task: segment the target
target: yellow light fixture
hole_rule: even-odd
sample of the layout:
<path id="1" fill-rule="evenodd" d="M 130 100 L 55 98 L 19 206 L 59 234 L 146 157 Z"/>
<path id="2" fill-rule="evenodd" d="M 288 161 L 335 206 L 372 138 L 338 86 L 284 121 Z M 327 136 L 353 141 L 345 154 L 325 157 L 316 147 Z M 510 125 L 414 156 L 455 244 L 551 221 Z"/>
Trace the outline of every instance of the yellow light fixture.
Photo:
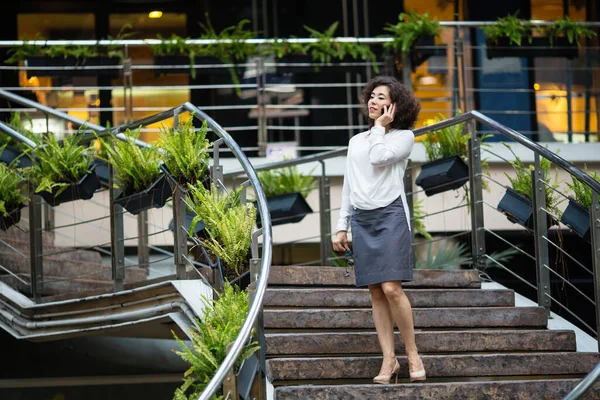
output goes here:
<path id="1" fill-rule="evenodd" d="M 152 19 L 157 19 L 162 17 L 163 13 L 162 11 L 151 11 L 150 13 L 149 11 L 148 17 Z"/>
<path id="2" fill-rule="evenodd" d="M 540 85 L 538 83 L 534 83 L 533 87 L 535 91 L 536 89 L 536 91 L 540 90 Z"/>

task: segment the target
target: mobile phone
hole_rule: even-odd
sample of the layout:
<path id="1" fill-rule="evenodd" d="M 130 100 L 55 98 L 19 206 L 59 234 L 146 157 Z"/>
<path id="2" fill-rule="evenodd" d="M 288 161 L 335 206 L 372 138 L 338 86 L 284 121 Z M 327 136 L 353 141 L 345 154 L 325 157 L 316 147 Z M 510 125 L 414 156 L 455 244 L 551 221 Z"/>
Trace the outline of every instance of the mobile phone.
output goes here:
<path id="1" fill-rule="evenodd" d="M 383 106 L 381 110 L 381 114 L 382 116 L 385 112 L 385 110 Z"/>

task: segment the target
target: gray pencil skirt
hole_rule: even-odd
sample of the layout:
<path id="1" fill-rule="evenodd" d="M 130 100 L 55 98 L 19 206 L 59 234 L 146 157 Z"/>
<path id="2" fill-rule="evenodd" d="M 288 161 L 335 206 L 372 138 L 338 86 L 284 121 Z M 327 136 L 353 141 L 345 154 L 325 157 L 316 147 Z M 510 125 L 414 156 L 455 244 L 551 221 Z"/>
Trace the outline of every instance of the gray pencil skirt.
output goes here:
<path id="1" fill-rule="evenodd" d="M 352 240 L 355 269 L 356 286 L 363 286 L 390 281 L 413 281 L 413 269 L 411 251 L 411 236 L 401 196 L 388 206 L 372 210 L 355 209 L 351 218 Z"/>

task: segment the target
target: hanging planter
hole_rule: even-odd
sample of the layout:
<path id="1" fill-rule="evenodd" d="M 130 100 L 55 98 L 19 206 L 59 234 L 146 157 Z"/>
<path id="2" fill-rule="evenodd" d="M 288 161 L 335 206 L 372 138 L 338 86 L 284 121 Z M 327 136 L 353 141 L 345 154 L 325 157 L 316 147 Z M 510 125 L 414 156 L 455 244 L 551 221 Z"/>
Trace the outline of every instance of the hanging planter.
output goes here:
<path id="1" fill-rule="evenodd" d="M 432 47 L 435 46 L 435 35 L 422 35 L 414 42 L 413 47 L 410 51 L 409 55 L 411 62 L 411 66 L 413 71 L 420 65 L 436 54 L 436 49 Z M 401 61 L 401 54 L 400 59 Z"/>
<path id="2" fill-rule="evenodd" d="M 272 226 L 290 223 L 296 223 L 302 221 L 305 216 L 313 212 L 312 208 L 308 204 L 302 194 L 298 192 L 267 197 L 267 203 L 271 218 Z M 261 225 L 260 216 L 257 212 L 257 223 L 260 228 Z"/>
<path id="3" fill-rule="evenodd" d="M 530 200 L 513 189 L 508 187 L 505 193 L 497 207 L 498 210 L 505 214 L 508 220 L 514 223 L 518 223 L 528 228 L 533 229 L 533 213 L 532 204 Z"/>
<path id="4" fill-rule="evenodd" d="M 588 210 L 579 204 L 576 200 L 569 198 L 569 204 L 565 210 L 561 217 L 561 222 L 566 225 L 580 237 L 590 242 L 590 222 Z"/>
<path id="5" fill-rule="evenodd" d="M 0 230 L 4 231 L 8 230 L 9 227 L 16 224 L 20 221 L 21 217 L 21 210 L 24 206 L 25 205 L 21 204 L 12 211 L 6 216 L 4 216 L 0 217 Z"/>
<path id="6" fill-rule="evenodd" d="M 109 57 L 105 56 L 91 57 L 81 60 L 73 57 L 30 56 L 25 61 L 25 67 L 29 75 L 44 76 L 96 76 L 101 75 L 115 78 L 120 75 L 122 69 L 114 67 L 121 65 L 121 61 L 119 57 Z M 48 69 L 29 69 L 32 67 L 49 67 Z M 90 69 L 82 68 L 91 66 L 96 67 L 104 67 Z M 52 70 L 50 67 L 56 68 Z"/>
<path id="7" fill-rule="evenodd" d="M 32 167 L 33 163 L 32 159 L 26 154 L 18 148 L 6 146 L 0 155 L 0 162 L 10 165 L 14 160 L 18 159 L 17 164 L 16 162 L 16 167 L 21 168 Z"/>
<path id="8" fill-rule="evenodd" d="M 89 172 L 80 179 L 77 183 L 69 185 L 66 189 L 59 193 L 59 189 L 53 190 L 52 192 L 42 191 L 38 193 L 48 204 L 54 207 L 59 205 L 62 203 L 77 200 L 87 200 L 92 198 L 96 190 L 100 189 L 101 183 L 95 172 L 93 165 Z"/>
<path id="9" fill-rule="evenodd" d="M 109 163 L 101 159 L 93 158 L 92 164 L 95 168 L 96 175 L 97 175 L 103 187 L 109 187 Z"/>
<path id="10" fill-rule="evenodd" d="M 578 58 L 579 50 L 576 42 L 570 44 L 566 37 L 554 37 L 552 46 L 548 37 L 533 37 L 530 44 L 526 38 L 521 46 L 516 45 L 510 42 L 510 39 L 504 37 L 494 40 L 486 39 L 486 55 L 488 59 L 507 57 L 560 57 L 570 59 Z"/>
<path id="11" fill-rule="evenodd" d="M 195 227 L 193 232 L 194 236 L 201 236 L 202 231 L 203 231 L 205 226 L 204 221 L 200 220 L 201 221 L 198 221 Z M 194 218 L 194 215 L 186 212 L 185 217 L 185 228 L 188 233 Z M 168 226 L 171 231 L 175 230 L 174 229 L 174 220 L 171 220 Z"/>
<path id="12" fill-rule="evenodd" d="M 429 196 L 446 191 L 461 188 L 469 179 L 469 171 L 467 166 L 460 156 L 455 155 L 423 164 L 419 175 L 416 180 L 416 185 L 424 189 L 426 195 Z"/>
<path id="13" fill-rule="evenodd" d="M 193 60 L 193 65 L 190 65 L 190 58 L 186 55 L 170 55 L 166 56 L 154 56 L 154 65 L 161 68 L 156 68 L 155 75 L 170 74 L 192 74 L 191 68 L 195 70 L 195 75 L 229 75 L 230 73 L 229 64 L 224 64 L 219 58 L 212 56 L 195 56 Z M 236 70 L 240 69 L 240 64 L 235 64 L 233 65 Z M 172 66 L 186 66 L 176 68 Z M 194 68 L 194 66 L 199 66 L 201 67 Z"/>
<path id="14" fill-rule="evenodd" d="M 122 206 L 130 213 L 136 215 L 143 211 L 153 208 L 159 208 L 163 207 L 172 194 L 172 190 L 165 174 L 163 172 L 159 177 L 149 188 L 141 192 L 129 194 L 124 193 L 113 202 Z"/>

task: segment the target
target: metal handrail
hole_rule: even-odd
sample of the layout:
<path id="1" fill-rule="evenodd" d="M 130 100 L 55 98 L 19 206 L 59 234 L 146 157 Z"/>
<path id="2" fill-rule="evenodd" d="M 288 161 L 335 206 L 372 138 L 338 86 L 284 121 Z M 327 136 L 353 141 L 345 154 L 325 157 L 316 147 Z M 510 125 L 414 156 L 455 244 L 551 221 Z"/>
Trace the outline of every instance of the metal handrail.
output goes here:
<path id="1" fill-rule="evenodd" d="M 600 193 L 600 184 L 585 172 L 551 151 L 518 132 L 501 124 L 481 113 L 475 110 L 473 110 L 430 125 L 415 129 L 413 132 L 415 137 L 454 125 L 474 120 L 484 124 L 501 134 L 524 146 L 552 162 L 596 191 Z M 301 157 L 293 159 L 261 165 L 254 168 L 257 171 L 294 166 L 307 163 L 321 161 L 332 158 L 346 155 L 348 149 L 345 147 L 340 149 Z M 241 174 L 241 171 L 227 173 L 226 176 L 231 177 Z"/>
<path id="2" fill-rule="evenodd" d="M 102 39 L 98 40 L 14 40 L 0 41 L 0 47 L 6 47 L 23 45 L 50 46 L 80 45 L 97 46 L 95 45 L 106 46 L 112 45 L 135 46 L 144 46 L 156 44 L 173 42 L 172 40 L 166 39 L 129 39 L 117 40 Z M 312 38 L 252 38 L 236 41 L 251 44 L 267 44 L 284 40 L 290 43 L 313 43 L 318 42 L 318 39 Z M 496 24 L 496 21 L 438 21 L 441 27 L 455 28 L 468 27 L 473 28 L 492 25 Z M 391 37 L 339 37 L 333 38 L 334 41 L 343 42 L 373 44 L 390 42 L 394 39 Z M 230 39 L 218 40 L 220 39 L 187 39 L 184 44 L 203 44 L 230 43 L 234 41 Z M 551 26 L 554 21 L 535 20 L 528 21 L 534 26 L 538 27 Z M 600 22 L 577 21 L 577 23 L 587 27 L 600 27 Z"/>

